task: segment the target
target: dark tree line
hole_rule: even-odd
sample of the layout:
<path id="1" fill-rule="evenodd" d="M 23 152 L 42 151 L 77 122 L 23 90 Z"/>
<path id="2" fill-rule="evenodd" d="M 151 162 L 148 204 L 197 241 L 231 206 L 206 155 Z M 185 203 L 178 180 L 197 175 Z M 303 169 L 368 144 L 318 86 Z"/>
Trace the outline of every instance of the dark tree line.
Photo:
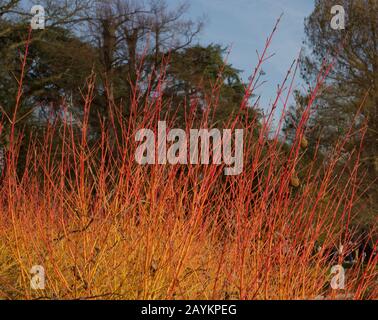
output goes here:
<path id="1" fill-rule="evenodd" d="M 81 91 L 85 85 L 87 77 L 93 73 L 96 77 L 95 99 L 92 106 L 90 120 L 92 137 L 100 131 L 100 122 L 109 118 L 110 107 L 118 106 L 123 116 L 128 117 L 134 87 L 138 87 L 142 95 L 142 99 L 147 99 L 156 86 L 163 69 L 166 77 L 163 95 L 173 111 L 179 110 L 177 120 L 184 120 L 184 103 L 194 96 L 205 101 L 205 97 L 211 95 L 211 86 L 218 78 L 222 69 L 223 84 L 221 91 L 220 110 L 217 114 L 217 120 L 227 119 L 232 110 L 238 107 L 244 94 L 243 85 L 239 75 L 240 71 L 223 63 L 225 49 L 218 45 L 200 46 L 197 42 L 198 36 L 203 27 L 203 20 L 199 19 L 195 21 L 187 18 L 188 4 L 180 4 L 171 9 L 164 0 L 139 1 L 129 0 L 109 0 L 105 1 L 89 0 L 62 1 L 46 0 L 34 2 L 45 7 L 46 17 L 46 28 L 42 30 L 34 30 L 28 58 L 24 84 L 22 104 L 17 113 L 17 127 L 24 132 L 27 146 L 28 133 L 43 131 L 47 123 L 61 114 L 64 105 L 74 117 L 81 117 L 83 102 Z M 1 145 L 6 148 L 10 125 L 10 119 L 14 109 L 18 86 L 17 79 L 20 75 L 21 61 L 31 17 L 30 12 L 31 3 L 25 8 L 19 0 L 0 0 L 0 115 L 3 125 L 0 141 Z"/>

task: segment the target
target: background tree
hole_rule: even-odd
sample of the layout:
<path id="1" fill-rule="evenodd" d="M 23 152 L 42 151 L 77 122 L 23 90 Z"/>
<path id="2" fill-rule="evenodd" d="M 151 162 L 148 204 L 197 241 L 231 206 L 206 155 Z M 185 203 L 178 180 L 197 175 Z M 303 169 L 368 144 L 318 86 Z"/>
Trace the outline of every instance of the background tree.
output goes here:
<path id="1" fill-rule="evenodd" d="M 79 109 L 80 93 L 79 88 L 84 85 L 85 79 L 92 70 L 94 58 L 90 47 L 75 36 L 73 30 L 70 29 L 75 21 L 80 21 L 79 15 L 89 2 L 83 0 L 62 2 L 48 1 L 43 2 L 47 12 L 47 27 L 43 30 L 34 31 L 28 56 L 23 85 L 23 98 L 18 109 L 15 126 L 17 130 L 23 133 L 25 147 L 31 133 L 36 134 L 61 111 L 64 100 L 72 106 L 71 111 Z M 0 118 L 2 124 L 0 138 L 1 155 L 5 153 L 9 139 L 9 133 L 15 106 L 25 44 L 30 24 L 30 8 L 33 3 L 26 4 L 19 1 L 0 1 L 0 102 Z"/>
<path id="2" fill-rule="evenodd" d="M 313 114 L 308 127 L 308 138 L 311 142 L 310 145 L 314 145 L 320 136 L 321 151 L 326 152 L 338 137 L 343 136 L 351 125 L 358 126 L 366 120 L 368 125 L 367 133 L 365 138 L 361 172 L 367 170 L 367 175 L 364 179 L 364 187 L 369 186 L 369 191 L 364 201 L 369 200 L 370 209 L 374 212 L 378 207 L 378 186 L 377 182 L 378 174 L 378 0 L 344 0 L 337 3 L 344 7 L 346 15 L 345 30 L 333 30 L 329 24 L 332 18 L 331 9 L 334 3 L 323 0 L 316 0 L 314 12 L 305 21 L 306 44 L 307 52 L 303 55 L 302 75 L 309 85 L 314 85 L 314 81 L 319 72 L 324 58 L 335 62 L 334 67 L 323 87 L 314 107 Z M 295 108 L 289 112 L 285 127 L 288 132 L 292 128 L 295 116 L 301 113 L 301 109 Z M 361 136 L 355 135 L 346 148 L 346 153 L 360 144 Z M 297 101 L 305 104 L 307 92 L 297 96 Z M 360 116 L 352 123 L 356 113 L 364 101 Z"/>
<path id="3" fill-rule="evenodd" d="M 144 84 L 151 75 L 152 77 L 152 85 L 156 84 L 159 68 L 165 56 L 190 46 L 202 27 L 202 21 L 194 22 L 183 17 L 189 7 L 184 4 L 180 5 L 173 9 L 169 8 L 165 1 L 159 0 L 146 3 L 138 1 L 126 0 L 110 0 L 106 1 L 96 1 L 94 9 L 90 12 L 87 20 L 90 37 L 88 41 L 97 49 L 101 68 L 100 73 L 110 89 L 108 100 L 119 102 L 120 100 L 129 101 L 132 88 L 137 84 Z"/>
<path id="4" fill-rule="evenodd" d="M 187 102 L 193 99 L 198 99 L 199 110 L 195 110 L 199 113 L 203 111 L 203 108 L 209 107 L 213 104 L 217 105 L 214 116 L 214 121 L 219 122 L 227 121 L 239 109 L 245 93 L 245 88 L 240 76 L 241 71 L 233 67 L 225 62 L 225 56 L 226 50 L 218 45 L 211 45 L 204 47 L 197 45 L 173 53 L 166 71 L 167 84 L 163 94 L 171 100 L 174 108 L 183 108 Z M 214 90 L 215 85 L 219 85 L 219 89 Z M 183 116 L 183 111 L 179 115 Z"/>

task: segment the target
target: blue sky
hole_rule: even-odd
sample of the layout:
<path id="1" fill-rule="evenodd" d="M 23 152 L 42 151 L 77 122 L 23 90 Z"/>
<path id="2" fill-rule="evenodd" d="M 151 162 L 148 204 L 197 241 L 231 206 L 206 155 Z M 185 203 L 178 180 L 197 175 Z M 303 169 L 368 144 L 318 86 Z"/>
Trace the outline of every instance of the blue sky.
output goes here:
<path id="1" fill-rule="evenodd" d="M 280 14 L 284 13 L 281 23 L 273 41 L 270 52 L 275 54 L 263 68 L 266 73 L 265 78 L 268 82 L 258 90 L 257 94 L 262 95 L 262 108 L 266 109 L 270 102 L 275 96 L 277 86 L 284 78 L 289 67 L 300 51 L 304 37 L 304 20 L 314 9 L 314 0 L 189 0 L 190 8 L 189 15 L 194 18 L 206 15 L 206 25 L 199 38 L 201 44 L 217 43 L 227 46 L 232 45 L 232 50 L 228 61 L 235 67 L 243 70 L 243 77 L 246 81 L 257 63 L 256 49 L 261 50 L 276 21 Z M 177 5 L 178 0 L 167 0 L 171 5 Z M 297 76 L 296 87 L 301 88 L 301 81 Z"/>

